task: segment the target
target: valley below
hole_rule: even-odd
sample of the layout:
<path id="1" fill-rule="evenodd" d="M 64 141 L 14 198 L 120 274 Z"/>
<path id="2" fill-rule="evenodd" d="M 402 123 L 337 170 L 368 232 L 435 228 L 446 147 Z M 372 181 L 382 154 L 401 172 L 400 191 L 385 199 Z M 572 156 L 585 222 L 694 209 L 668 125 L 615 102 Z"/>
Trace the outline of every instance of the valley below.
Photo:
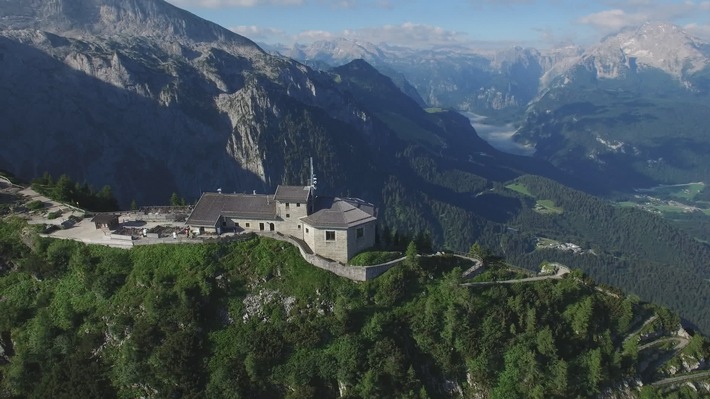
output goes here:
<path id="1" fill-rule="evenodd" d="M 501 125 L 497 125 L 487 123 L 488 119 L 487 117 L 470 112 L 461 112 L 469 119 L 477 134 L 490 145 L 500 151 L 516 155 L 532 156 L 536 151 L 532 146 L 519 143 L 515 141 L 514 136 L 517 130 L 514 123 L 506 123 Z"/>

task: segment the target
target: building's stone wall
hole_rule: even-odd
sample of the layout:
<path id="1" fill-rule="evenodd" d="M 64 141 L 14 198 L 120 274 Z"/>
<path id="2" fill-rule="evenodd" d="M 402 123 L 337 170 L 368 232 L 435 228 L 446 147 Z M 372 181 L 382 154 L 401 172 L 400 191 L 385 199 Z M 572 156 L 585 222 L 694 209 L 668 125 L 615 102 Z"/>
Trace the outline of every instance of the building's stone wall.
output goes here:
<path id="1" fill-rule="evenodd" d="M 225 231 L 231 231 L 235 229 L 238 231 L 254 232 L 265 231 L 280 231 L 279 229 L 283 227 L 283 222 L 251 219 L 241 219 L 223 218 L 217 226 L 222 226 Z M 225 222 L 224 226 L 221 222 Z M 271 229 L 273 224 L 273 230 Z"/>
<path id="2" fill-rule="evenodd" d="M 277 215 L 285 220 L 292 219 L 296 220 L 299 218 L 307 216 L 307 203 L 284 203 L 277 201 Z"/>
<path id="3" fill-rule="evenodd" d="M 303 238 L 303 225 L 300 219 L 307 216 L 308 203 L 284 203 L 277 201 L 277 214 L 283 221 L 277 230 L 285 234 L 293 236 L 300 239 Z"/>
<path id="4" fill-rule="evenodd" d="M 302 232 L 303 226 L 301 221 L 297 219 L 291 220 L 269 220 L 247 219 L 241 219 L 224 217 L 219 220 L 216 227 L 221 227 L 222 232 L 229 232 L 233 231 L 242 232 L 242 231 L 251 232 L 267 231 L 278 232 L 296 237 L 301 238 L 303 234 Z"/>
<path id="5" fill-rule="evenodd" d="M 311 247 L 315 253 L 323 257 L 344 263 L 345 263 L 349 260 L 348 253 L 348 230 L 344 229 L 324 229 L 316 228 L 306 225 L 310 229 L 313 234 L 312 245 Z M 331 231 L 335 232 L 335 240 L 330 241 L 326 239 L 326 231 Z M 311 245 L 307 240 L 306 242 Z"/>
<path id="6" fill-rule="evenodd" d="M 315 230 L 312 226 L 305 224 L 303 226 L 303 241 L 309 246 L 311 250 L 315 250 Z"/>
<path id="7" fill-rule="evenodd" d="M 347 236 L 348 243 L 347 244 L 347 261 L 358 253 L 364 250 L 371 248 L 375 245 L 376 227 L 376 222 L 372 221 L 361 225 L 349 228 Z M 358 229 L 362 229 L 362 236 L 358 238 L 357 233 Z"/>
<path id="8" fill-rule="evenodd" d="M 300 239 L 304 239 L 304 228 L 303 223 L 298 218 L 294 220 L 286 220 L 280 223 L 276 231 L 282 232 L 284 234 L 290 235 Z"/>

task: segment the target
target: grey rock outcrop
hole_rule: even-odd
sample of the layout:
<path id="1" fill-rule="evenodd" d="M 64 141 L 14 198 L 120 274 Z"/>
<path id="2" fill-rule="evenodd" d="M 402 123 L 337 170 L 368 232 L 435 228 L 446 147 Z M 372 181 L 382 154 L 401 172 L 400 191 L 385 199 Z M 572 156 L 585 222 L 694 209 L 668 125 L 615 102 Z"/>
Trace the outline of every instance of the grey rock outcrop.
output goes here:
<path id="1" fill-rule="evenodd" d="M 367 135 L 372 129 L 368 114 L 337 90 L 331 77 L 286 58 L 265 53 L 252 41 L 159 0 L 11 0 L 0 2 L 0 117 L 4 122 L 0 129 L 0 167 L 28 179 L 49 171 L 55 175 L 68 172 L 75 180 L 111 185 L 124 205 L 135 198 L 139 203 L 164 202 L 172 191 L 194 199 L 203 191 L 222 188 L 235 191 L 264 190 L 282 182 L 286 148 L 267 145 L 277 133 L 278 118 L 289 110 L 319 108 L 326 120 L 338 120 Z M 309 131 L 294 131 L 294 141 L 304 143 L 311 141 Z"/>

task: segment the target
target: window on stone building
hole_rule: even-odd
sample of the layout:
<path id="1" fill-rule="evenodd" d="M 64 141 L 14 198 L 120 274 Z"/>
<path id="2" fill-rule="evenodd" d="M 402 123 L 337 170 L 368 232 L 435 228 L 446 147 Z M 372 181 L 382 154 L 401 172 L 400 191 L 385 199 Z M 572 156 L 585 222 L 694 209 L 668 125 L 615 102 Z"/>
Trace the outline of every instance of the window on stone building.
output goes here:
<path id="1" fill-rule="evenodd" d="M 325 231 L 325 240 L 328 241 L 334 241 L 335 239 L 335 231 Z"/>
<path id="2" fill-rule="evenodd" d="M 300 203 L 296 203 L 296 207 L 300 207 Z"/>
<path id="3" fill-rule="evenodd" d="M 309 228 L 306 228 L 305 231 L 307 233 L 309 233 Z"/>
<path id="4" fill-rule="evenodd" d="M 299 223 L 297 226 L 298 229 L 301 229 L 301 225 Z"/>
<path id="5" fill-rule="evenodd" d="M 285 216 L 287 217 L 285 218 L 290 218 L 290 214 L 287 213 Z"/>
<path id="6" fill-rule="evenodd" d="M 290 205 L 289 203 L 285 203 L 285 209 L 289 209 Z"/>
<path id="7" fill-rule="evenodd" d="M 245 225 L 248 229 L 250 227 L 250 223 L 246 222 L 248 223 L 245 223 Z"/>

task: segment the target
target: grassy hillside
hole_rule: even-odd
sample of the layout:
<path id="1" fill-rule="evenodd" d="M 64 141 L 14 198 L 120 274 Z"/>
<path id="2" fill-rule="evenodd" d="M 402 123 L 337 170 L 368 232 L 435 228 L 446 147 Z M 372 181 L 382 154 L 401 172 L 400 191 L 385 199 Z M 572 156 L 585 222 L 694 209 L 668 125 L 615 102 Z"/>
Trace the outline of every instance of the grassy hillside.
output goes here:
<path id="1" fill-rule="evenodd" d="M 66 241 L 36 238 L 21 221 L 0 221 L 0 250 L 3 268 L 0 277 L 0 342 L 5 353 L 0 361 L 0 393 L 3 397 L 104 398 L 119 397 L 310 398 L 435 397 L 470 396 L 479 393 L 492 398 L 535 397 L 591 397 L 607 388 L 615 389 L 622 381 L 637 376 L 642 352 L 637 346 L 624 344 L 624 338 L 655 313 L 659 319 L 656 329 L 667 332 L 677 327 L 677 317 L 663 310 L 597 287 L 578 272 L 565 279 L 521 284 L 461 287 L 462 261 L 454 257 L 411 259 L 374 281 L 358 285 L 305 264 L 293 246 L 262 238 L 226 244 L 144 246 L 127 251 Z M 701 341 L 693 349 L 707 356 L 707 345 Z M 494 266 L 488 276 L 506 276 Z"/>

